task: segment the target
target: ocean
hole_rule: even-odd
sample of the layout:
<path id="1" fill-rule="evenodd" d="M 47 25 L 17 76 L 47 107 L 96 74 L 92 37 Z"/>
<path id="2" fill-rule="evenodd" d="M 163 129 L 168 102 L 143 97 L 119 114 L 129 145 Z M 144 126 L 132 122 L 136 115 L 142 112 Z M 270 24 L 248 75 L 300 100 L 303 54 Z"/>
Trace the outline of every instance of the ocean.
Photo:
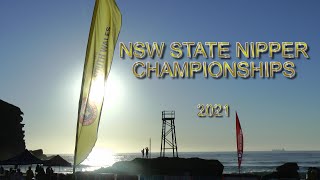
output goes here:
<path id="1" fill-rule="evenodd" d="M 303 173 L 307 172 L 308 167 L 320 167 L 320 151 L 280 151 L 282 152 L 274 151 L 263 152 L 244 152 L 241 170 L 242 173 L 260 172 L 270 172 L 275 171 L 277 166 L 281 165 L 287 162 L 297 162 L 299 167 L 299 172 Z M 180 152 L 179 157 L 185 158 L 189 158 L 196 157 L 204 159 L 215 159 L 220 161 L 224 166 L 224 173 L 237 173 L 238 171 L 237 155 L 236 152 Z M 103 155 L 97 157 L 100 163 L 94 163 L 98 161 L 91 159 L 91 161 L 86 161 L 81 165 L 77 167 L 76 171 L 93 171 L 102 167 L 106 167 L 111 166 L 114 162 L 121 161 L 129 161 L 135 159 L 133 158 L 141 157 L 141 153 L 123 153 L 117 154 L 108 155 L 109 157 L 105 159 L 102 157 Z M 72 173 L 72 167 L 53 167 L 55 172 L 68 173 Z M 73 155 L 61 155 L 63 158 L 72 163 L 73 161 Z M 152 158 L 159 157 L 159 153 L 152 153 Z M 27 169 L 27 167 L 21 166 L 21 170 L 23 171 Z M 34 169 L 36 165 L 32 165 L 32 169 Z M 167 152 L 168 157 L 171 155 Z"/>
<path id="2" fill-rule="evenodd" d="M 245 152 L 243 156 L 241 171 L 242 173 L 261 172 L 270 172 L 275 171 L 277 166 L 281 165 L 287 162 L 297 162 L 299 166 L 299 172 L 307 172 L 308 167 L 320 167 L 320 151 L 271 151 L 261 152 L 263 151 L 255 152 Z M 236 152 L 180 152 L 179 157 L 185 158 L 198 157 L 204 159 L 215 159 L 220 161 L 224 166 L 224 173 L 234 173 L 238 172 L 238 167 L 237 156 Z M 81 165 L 76 169 L 79 171 L 90 171 L 98 169 L 102 167 L 107 167 L 118 161 L 129 161 L 135 159 L 133 158 L 141 157 L 141 153 L 123 153 L 119 154 L 114 154 L 113 157 L 112 162 L 107 162 L 98 166 L 86 165 Z M 73 161 L 73 155 L 62 155 L 62 157 L 71 162 Z M 69 173 L 72 172 L 72 168 L 62 168 L 61 166 L 60 171 Z M 159 157 L 159 153 L 152 153 L 152 158 Z M 167 152 L 169 158 L 171 153 Z"/>

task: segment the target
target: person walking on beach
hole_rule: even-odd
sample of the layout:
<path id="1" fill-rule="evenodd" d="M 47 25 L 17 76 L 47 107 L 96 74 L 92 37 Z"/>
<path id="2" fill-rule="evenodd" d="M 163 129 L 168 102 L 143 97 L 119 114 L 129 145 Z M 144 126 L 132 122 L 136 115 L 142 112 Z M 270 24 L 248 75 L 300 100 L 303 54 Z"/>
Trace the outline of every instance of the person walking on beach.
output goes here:
<path id="1" fill-rule="evenodd" d="M 143 159 L 144 157 L 144 149 L 141 150 L 142 156 Z"/>
<path id="2" fill-rule="evenodd" d="M 145 148 L 146 152 L 146 158 L 148 158 L 148 155 L 149 151 L 148 147 Z"/>

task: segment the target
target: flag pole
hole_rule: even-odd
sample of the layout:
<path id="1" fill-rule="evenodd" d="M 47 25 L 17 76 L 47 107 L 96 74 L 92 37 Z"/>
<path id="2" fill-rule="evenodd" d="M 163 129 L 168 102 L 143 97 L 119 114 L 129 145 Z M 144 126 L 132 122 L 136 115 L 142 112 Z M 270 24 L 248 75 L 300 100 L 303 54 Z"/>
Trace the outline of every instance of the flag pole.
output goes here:
<path id="1" fill-rule="evenodd" d="M 76 136 L 75 141 L 74 157 L 73 170 L 73 175 L 75 175 L 75 170 L 76 164 L 75 166 L 76 160 L 77 149 L 78 141 L 78 133 L 79 125 L 79 121 L 77 118 Z"/>
<path id="2" fill-rule="evenodd" d="M 149 138 L 149 143 L 150 155 L 150 160 L 151 158 L 151 138 Z"/>
<path id="3" fill-rule="evenodd" d="M 75 175 L 76 161 L 77 154 L 78 140 L 79 122 L 80 124 L 79 119 L 80 109 L 78 109 L 78 115 L 76 129 L 76 134 L 75 143 L 74 156 L 73 171 L 73 175 Z M 82 96 L 82 94 L 80 94 L 79 105 L 80 107 Z M 82 87 L 81 90 L 82 92 Z M 83 85 L 83 82 L 82 83 Z"/>

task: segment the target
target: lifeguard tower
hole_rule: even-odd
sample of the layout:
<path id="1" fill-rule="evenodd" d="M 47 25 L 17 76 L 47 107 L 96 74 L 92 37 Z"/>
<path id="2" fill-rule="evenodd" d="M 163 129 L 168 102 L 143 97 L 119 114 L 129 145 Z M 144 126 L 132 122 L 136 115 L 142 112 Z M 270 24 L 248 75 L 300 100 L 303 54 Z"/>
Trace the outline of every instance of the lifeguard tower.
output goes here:
<path id="1" fill-rule="evenodd" d="M 165 157 L 165 151 L 168 150 L 172 150 L 173 157 L 178 157 L 177 142 L 176 138 L 175 123 L 175 111 L 162 111 L 162 131 L 161 146 L 160 157 Z"/>

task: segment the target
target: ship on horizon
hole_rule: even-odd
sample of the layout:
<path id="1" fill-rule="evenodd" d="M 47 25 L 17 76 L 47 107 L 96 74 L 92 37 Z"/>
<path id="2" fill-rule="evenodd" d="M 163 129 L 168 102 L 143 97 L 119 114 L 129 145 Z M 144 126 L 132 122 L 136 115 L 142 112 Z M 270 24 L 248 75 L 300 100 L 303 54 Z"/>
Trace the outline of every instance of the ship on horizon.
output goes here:
<path id="1" fill-rule="evenodd" d="M 283 148 L 281 149 L 273 149 L 270 151 L 275 152 L 283 152 L 287 151 Z"/>

